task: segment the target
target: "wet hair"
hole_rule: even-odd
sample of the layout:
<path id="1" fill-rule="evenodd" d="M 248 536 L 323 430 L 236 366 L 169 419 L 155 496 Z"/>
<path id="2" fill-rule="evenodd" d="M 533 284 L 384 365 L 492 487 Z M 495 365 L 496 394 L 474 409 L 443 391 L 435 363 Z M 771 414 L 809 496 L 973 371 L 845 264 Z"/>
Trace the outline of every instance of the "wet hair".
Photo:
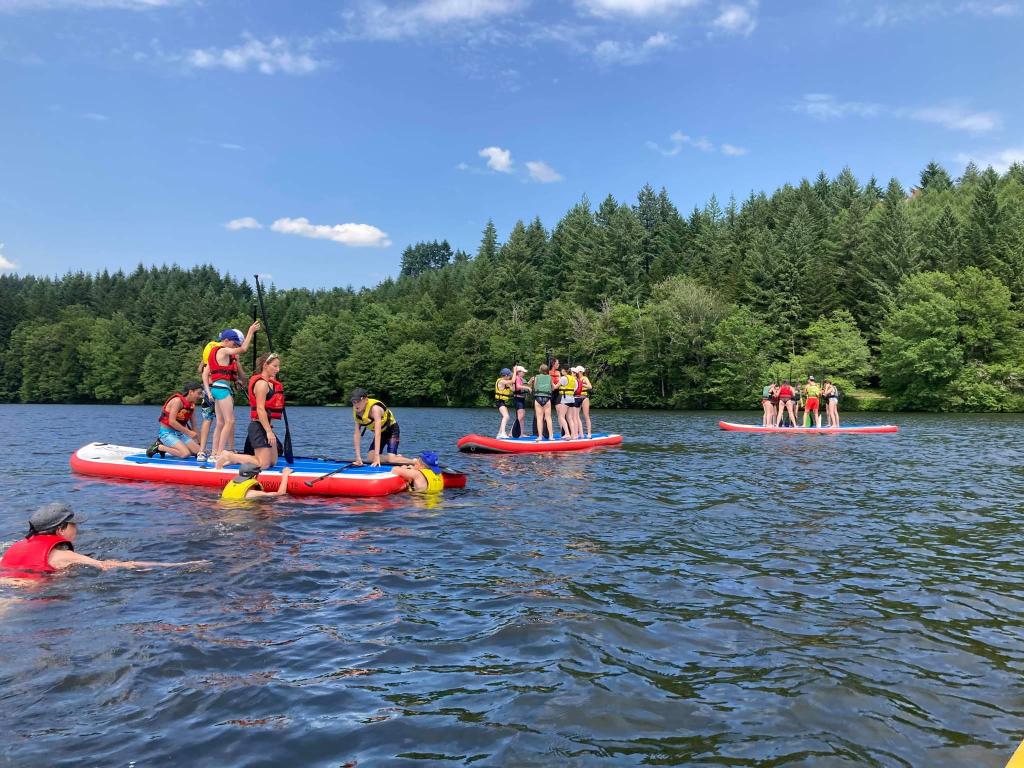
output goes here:
<path id="1" fill-rule="evenodd" d="M 538 372 L 541 374 L 547 374 L 549 370 L 548 366 L 546 364 L 542 363 L 543 364 L 540 364 L 538 368 Z"/>

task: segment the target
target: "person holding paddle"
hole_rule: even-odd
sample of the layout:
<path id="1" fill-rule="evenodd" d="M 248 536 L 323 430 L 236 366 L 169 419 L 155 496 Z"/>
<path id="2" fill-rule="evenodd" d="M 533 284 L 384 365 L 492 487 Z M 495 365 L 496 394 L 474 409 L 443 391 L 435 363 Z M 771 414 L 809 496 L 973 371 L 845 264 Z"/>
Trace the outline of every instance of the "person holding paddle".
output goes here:
<path id="1" fill-rule="evenodd" d="M 283 386 L 277 378 L 280 370 L 280 357 L 275 353 L 268 353 L 259 357 L 256 362 L 257 372 L 250 377 L 248 385 L 248 394 L 250 410 L 250 420 L 243 454 L 225 450 L 220 453 L 214 467 L 219 469 L 230 463 L 254 463 L 266 470 L 276 465 L 280 455 L 282 443 L 273 430 L 273 420 L 281 420 L 285 407 L 285 398 Z"/>
<path id="2" fill-rule="evenodd" d="M 220 334 L 220 343 L 211 349 L 208 364 L 203 373 L 204 384 L 214 401 L 217 424 L 214 430 L 214 435 L 212 452 L 215 458 L 222 450 L 234 448 L 234 408 L 233 385 L 245 374 L 240 365 L 241 355 L 247 351 L 255 333 L 261 328 L 258 320 L 251 324 L 244 338 L 237 329 L 227 329 Z"/>

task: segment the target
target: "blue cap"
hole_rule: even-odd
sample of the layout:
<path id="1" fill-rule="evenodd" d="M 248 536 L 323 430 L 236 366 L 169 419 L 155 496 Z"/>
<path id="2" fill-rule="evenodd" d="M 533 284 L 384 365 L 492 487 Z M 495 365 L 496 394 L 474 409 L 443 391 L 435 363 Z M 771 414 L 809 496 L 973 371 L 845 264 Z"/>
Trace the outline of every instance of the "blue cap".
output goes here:
<path id="1" fill-rule="evenodd" d="M 237 329 L 227 329 L 222 331 L 219 337 L 220 340 L 225 341 L 230 340 L 240 345 L 244 342 L 244 338 L 241 332 Z"/>
<path id="2" fill-rule="evenodd" d="M 437 473 L 441 473 L 442 471 L 438 463 L 438 457 L 436 453 L 432 451 L 425 451 L 420 454 L 419 458 L 427 468 Z"/>
<path id="3" fill-rule="evenodd" d="M 508 376 L 512 375 L 512 372 L 508 367 L 501 369 L 500 374 L 502 376 Z"/>

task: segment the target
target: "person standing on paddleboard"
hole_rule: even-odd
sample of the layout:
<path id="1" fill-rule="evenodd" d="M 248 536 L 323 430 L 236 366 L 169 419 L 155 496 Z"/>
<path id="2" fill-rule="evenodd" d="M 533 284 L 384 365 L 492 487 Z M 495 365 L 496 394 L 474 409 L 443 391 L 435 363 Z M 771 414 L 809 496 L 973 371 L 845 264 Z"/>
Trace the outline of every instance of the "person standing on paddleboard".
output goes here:
<path id="1" fill-rule="evenodd" d="M 526 399 L 531 390 L 524 377 L 528 371 L 523 365 L 516 365 L 513 369 L 513 390 L 512 401 L 516 414 L 516 422 L 513 426 L 512 437 L 525 436 L 526 428 L 525 420 L 526 408 Z"/>
<path id="2" fill-rule="evenodd" d="M 502 368 L 494 385 L 494 403 L 501 417 L 497 438 L 508 438 L 506 428 L 509 418 L 509 405 L 512 400 L 512 395 L 514 383 L 513 378 L 513 372 L 508 368 Z"/>
<path id="3" fill-rule="evenodd" d="M 54 502 L 37 509 L 29 519 L 29 531 L 24 539 L 13 544 L 0 559 L 0 578 L 39 579 L 45 574 L 52 574 L 77 565 L 86 565 L 102 570 L 117 568 L 171 567 L 206 564 L 207 560 L 172 563 L 137 561 L 99 560 L 77 553 L 74 549 L 79 524 L 85 522 L 83 518 L 75 519 L 75 514 L 66 503 Z"/>
<path id="4" fill-rule="evenodd" d="M 762 426 L 766 427 L 770 427 L 774 425 L 774 420 L 775 410 L 772 402 L 773 398 L 773 392 L 774 386 L 770 383 L 762 388 L 761 402 L 763 410 L 763 415 Z"/>
<path id="5" fill-rule="evenodd" d="M 236 329 L 226 329 L 220 335 L 221 343 L 211 349 L 208 366 L 204 373 L 204 382 L 213 399 L 217 419 L 212 450 L 214 459 L 224 450 L 234 450 L 234 397 L 233 387 L 245 374 L 241 364 L 241 355 L 247 351 L 255 333 L 260 329 L 260 320 L 252 322 L 243 340 L 240 332 Z"/>
<path id="6" fill-rule="evenodd" d="M 355 422 L 354 441 L 355 457 L 354 466 L 362 466 L 361 449 L 361 437 L 368 427 L 373 427 L 373 447 L 367 453 L 373 467 L 380 466 L 382 458 L 387 464 L 410 464 L 412 460 L 399 454 L 400 430 L 397 420 L 388 407 L 380 400 L 369 398 L 366 390 L 360 387 L 353 390 L 350 397 L 353 407 L 353 417 Z"/>
<path id="7" fill-rule="evenodd" d="M 838 404 L 839 396 L 838 388 L 829 380 L 827 379 L 823 382 L 822 395 L 826 402 L 826 408 L 829 428 L 839 428 Z"/>
<path id="8" fill-rule="evenodd" d="M 194 427 L 194 409 L 201 400 L 203 391 L 202 385 L 198 382 L 190 382 L 185 384 L 181 391 L 174 393 L 165 401 L 158 419 L 159 426 L 157 439 L 146 452 L 147 457 L 151 458 L 158 452 L 163 453 L 168 452 L 179 458 L 189 458 L 199 452 L 199 446 L 195 439 L 199 436 Z"/>
<path id="9" fill-rule="evenodd" d="M 784 415 L 788 415 L 794 428 L 797 424 L 796 418 L 794 411 L 793 399 L 795 395 L 794 390 L 788 379 L 781 384 L 778 392 L 779 406 L 775 426 L 776 428 L 780 427 Z"/>
<path id="10" fill-rule="evenodd" d="M 817 384 L 813 375 L 810 375 L 803 389 L 803 392 L 806 398 L 805 403 L 805 420 L 809 417 L 813 417 L 815 428 L 821 428 L 821 418 L 819 410 L 819 399 L 821 392 L 821 386 Z M 810 426 L 809 424 L 804 426 Z"/>
<path id="11" fill-rule="evenodd" d="M 552 378 L 549 374 L 549 367 L 545 364 L 541 364 L 538 368 L 538 372 L 530 381 L 530 387 L 534 394 L 535 427 L 536 441 L 540 442 L 546 437 L 553 439 L 553 429 L 551 411 L 552 385 Z"/>
<path id="12" fill-rule="evenodd" d="M 197 371 L 200 380 L 204 382 L 204 392 L 201 405 L 200 420 L 199 452 L 197 454 L 197 460 L 205 462 L 208 458 L 207 447 L 211 425 L 215 418 L 214 402 L 206 372 L 209 365 L 209 357 L 212 349 L 220 344 L 220 340 L 216 339 L 209 342 L 205 345 Z"/>

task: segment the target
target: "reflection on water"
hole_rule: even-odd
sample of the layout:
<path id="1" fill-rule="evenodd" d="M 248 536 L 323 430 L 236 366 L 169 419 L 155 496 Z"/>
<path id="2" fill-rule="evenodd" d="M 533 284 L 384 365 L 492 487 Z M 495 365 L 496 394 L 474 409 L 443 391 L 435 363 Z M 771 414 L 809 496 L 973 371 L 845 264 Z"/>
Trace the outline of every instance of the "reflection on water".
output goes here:
<path id="1" fill-rule="evenodd" d="M 443 462 L 471 472 L 469 488 L 437 497 L 404 494 L 378 500 L 285 499 L 271 504 L 224 505 L 207 489 L 105 482 L 69 475 L 70 450 L 93 439 L 140 445 L 149 440 L 155 413 L 148 408 L 3 406 L 0 414 L 17 466 L 1 491 L 0 538 L 5 546 L 21 536 L 32 506 L 62 496 L 88 515 L 77 549 L 100 557 L 212 561 L 213 566 L 182 571 L 82 572 L 29 585 L 0 583 L 2 765 L 179 765 L 624 764 L 784 766 L 1001 766 L 1024 733 L 1024 591 L 1021 587 L 1022 422 L 1018 416 L 904 416 L 895 436 L 748 435 L 718 432 L 718 414 L 594 413 L 600 428 L 626 435 L 622 448 L 561 455 L 459 456 L 452 451 L 460 434 L 494 430 L 492 411 L 400 409 L 404 452 L 439 449 Z M 339 409 L 293 409 L 296 444 L 305 455 L 337 455 L 347 449 L 352 427 Z"/>

